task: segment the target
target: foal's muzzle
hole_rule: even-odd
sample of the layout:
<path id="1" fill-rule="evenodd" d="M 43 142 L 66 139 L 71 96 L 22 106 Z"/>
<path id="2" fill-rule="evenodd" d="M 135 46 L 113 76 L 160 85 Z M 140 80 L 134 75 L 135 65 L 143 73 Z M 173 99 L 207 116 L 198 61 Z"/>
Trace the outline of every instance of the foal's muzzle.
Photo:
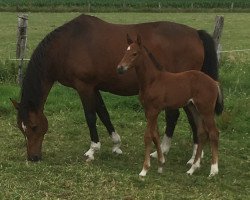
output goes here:
<path id="1" fill-rule="evenodd" d="M 120 65 L 118 65 L 117 70 L 118 75 L 119 74 L 123 74 L 127 71 L 128 67 Z"/>

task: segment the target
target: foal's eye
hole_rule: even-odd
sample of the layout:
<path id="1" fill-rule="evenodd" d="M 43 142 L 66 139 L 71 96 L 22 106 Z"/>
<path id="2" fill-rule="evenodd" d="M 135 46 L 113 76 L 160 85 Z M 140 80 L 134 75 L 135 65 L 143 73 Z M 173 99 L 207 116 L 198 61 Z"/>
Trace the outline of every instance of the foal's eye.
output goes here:
<path id="1" fill-rule="evenodd" d="M 131 55 L 136 56 L 137 56 L 137 52 L 135 52 Z"/>

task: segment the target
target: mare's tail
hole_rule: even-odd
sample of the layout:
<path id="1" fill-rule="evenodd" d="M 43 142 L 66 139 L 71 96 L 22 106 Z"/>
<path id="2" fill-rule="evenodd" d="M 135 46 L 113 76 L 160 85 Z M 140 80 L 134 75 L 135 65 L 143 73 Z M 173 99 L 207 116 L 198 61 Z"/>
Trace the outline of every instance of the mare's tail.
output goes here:
<path id="1" fill-rule="evenodd" d="M 201 71 L 208 75 L 209 76 L 213 79 L 217 81 L 218 81 L 218 62 L 217 53 L 215 49 L 215 46 L 213 38 L 207 32 L 203 30 L 199 30 L 197 31 L 199 35 L 199 36 L 203 43 L 204 49 L 204 60 L 203 65 Z M 219 86 L 219 94 L 216 103 L 215 109 L 215 113 L 218 115 L 222 113 L 224 107 L 223 102 L 223 96 Z"/>
<path id="2" fill-rule="evenodd" d="M 216 101 L 215 110 L 216 115 L 218 115 L 222 114 L 223 108 L 224 110 L 224 105 L 223 94 L 221 90 L 219 83 L 218 86 L 218 96 Z"/>

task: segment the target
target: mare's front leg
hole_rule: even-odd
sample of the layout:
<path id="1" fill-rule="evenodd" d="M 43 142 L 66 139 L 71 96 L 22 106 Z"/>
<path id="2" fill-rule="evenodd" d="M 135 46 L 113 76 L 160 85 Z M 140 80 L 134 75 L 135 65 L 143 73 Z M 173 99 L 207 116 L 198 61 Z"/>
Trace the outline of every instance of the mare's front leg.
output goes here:
<path id="1" fill-rule="evenodd" d="M 96 112 L 96 106 L 95 101 L 96 103 L 96 97 L 95 92 L 93 87 L 84 84 L 80 84 L 80 85 L 77 89 L 78 92 L 81 99 L 82 104 L 84 109 L 84 112 L 88 127 L 89 128 L 91 141 L 90 148 L 84 155 L 86 156 L 86 161 L 90 161 L 94 160 L 94 155 L 96 151 L 100 150 L 100 148 L 101 144 L 100 144 L 96 126 L 96 119 L 97 121 Z"/>
<path id="2" fill-rule="evenodd" d="M 178 109 L 165 109 L 165 114 L 166 126 L 165 135 L 164 135 L 162 140 L 161 147 L 162 153 L 167 154 L 169 151 L 171 146 L 171 142 L 173 135 L 176 124 L 180 114 Z M 157 158 L 157 151 L 154 152 L 150 154 L 152 157 Z"/>
<path id="3" fill-rule="evenodd" d="M 101 95 L 99 91 L 96 91 L 96 110 L 99 117 L 102 122 L 105 126 L 108 132 L 113 143 L 112 153 L 113 152 L 118 154 L 122 154 L 122 152 L 120 148 L 121 144 L 121 140 L 119 135 L 115 130 L 113 124 L 111 123 L 110 116 L 105 105 Z"/>
<path id="4" fill-rule="evenodd" d="M 150 156 L 152 139 L 155 144 L 157 149 L 158 157 L 158 163 L 159 167 L 158 168 L 158 172 L 161 173 L 162 171 L 163 163 L 164 165 L 165 161 L 163 154 L 161 150 L 160 143 L 160 139 L 159 134 L 157 128 L 157 119 L 159 112 L 156 110 L 147 110 L 145 111 L 147 122 L 147 127 L 144 135 L 145 151 L 145 157 L 144 161 L 143 168 L 139 175 L 141 177 L 145 177 L 150 167 Z"/>

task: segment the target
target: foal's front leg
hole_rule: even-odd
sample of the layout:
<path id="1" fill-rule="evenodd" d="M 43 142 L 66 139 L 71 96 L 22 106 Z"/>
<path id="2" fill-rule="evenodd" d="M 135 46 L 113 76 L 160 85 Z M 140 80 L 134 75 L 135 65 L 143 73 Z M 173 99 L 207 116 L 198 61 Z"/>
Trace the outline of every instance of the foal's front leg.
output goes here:
<path id="1" fill-rule="evenodd" d="M 156 145 L 158 157 L 158 165 L 159 163 L 158 172 L 161 173 L 162 173 L 163 163 L 164 165 L 165 161 L 163 154 L 161 150 L 160 143 L 160 139 L 159 134 L 157 128 L 157 121 L 158 113 L 160 112 L 147 112 L 146 110 L 147 126 L 144 136 L 145 150 L 145 158 L 142 171 L 140 172 L 139 176 L 141 177 L 145 177 L 148 170 L 149 170 L 150 166 L 150 156 L 152 139 L 155 145 Z"/>

